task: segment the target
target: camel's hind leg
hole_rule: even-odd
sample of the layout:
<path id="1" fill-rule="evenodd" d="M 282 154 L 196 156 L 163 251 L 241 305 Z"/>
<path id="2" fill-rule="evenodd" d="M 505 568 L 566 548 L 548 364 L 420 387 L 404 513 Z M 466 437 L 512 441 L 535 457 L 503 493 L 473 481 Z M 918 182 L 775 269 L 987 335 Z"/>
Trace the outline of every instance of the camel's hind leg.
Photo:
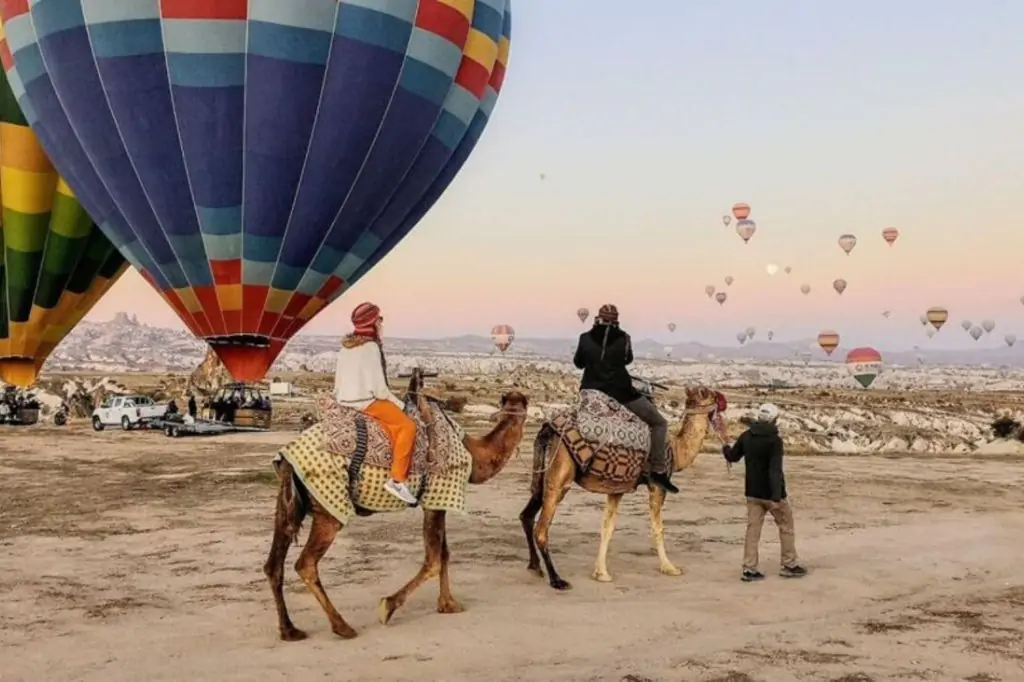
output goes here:
<path id="1" fill-rule="evenodd" d="M 302 580 L 314 595 L 328 617 L 333 632 L 340 637 L 350 639 L 357 635 L 356 631 L 348 625 L 332 604 L 323 587 L 318 572 L 318 564 L 330 547 L 341 527 L 341 523 L 318 505 L 314 503 L 312 513 L 312 523 L 308 539 L 296 563 L 295 568 Z"/>
<path id="2" fill-rule="evenodd" d="M 463 612 L 463 608 L 453 596 L 451 592 L 449 576 L 449 568 L 450 554 L 447 540 L 446 519 L 445 512 L 439 512 L 441 516 L 441 526 L 442 538 L 440 558 L 441 564 L 439 580 L 440 584 L 440 591 L 437 606 L 438 613 L 454 614 Z"/>
<path id="3" fill-rule="evenodd" d="M 425 557 L 420 569 L 414 578 L 394 594 L 380 600 L 378 608 L 378 615 L 381 623 L 386 625 L 390 620 L 397 609 L 401 607 L 416 589 L 429 579 L 440 575 L 442 568 L 442 549 L 444 545 L 445 519 L 445 512 L 424 510 L 423 536 L 425 549 Z"/>
<path id="4" fill-rule="evenodd" d="M 611 582 L 612 578 L 607 569 L 607 554 L 612 536 L 614 532 L 620 504 L 623 494 L 608 494 L 603 515 L 599 550 L 592 578 L 600 582 Z"/>
<path id="5" fill-rule="evenodd" d="M 532 492 L 531 497 L 519 516 L 526 539 L 529 552 L 528 570 L 535 573 L 541 577 L 545 576 L 540 564 L 540 559 L 534 537 L 534 531 L 536 518 L 543 505 L 543 490 Z"/>
<path id="6" fill-rule="evenodd" d="M 651 533 L 660 562 L 660 572 L 666 575 L 675 576 L 682 575 L 683 571 L 675 566 L 669 559 L 666 552 L 664 542 L 664 526 L 662 514 L 663 504 L 666 498 L 666 491 L 658 486 L 650 486 L 650 505 Z"/>
<path id="7" fill-rule="evenodd" d="M 540 516 L 533 530 L 535 542 L 546 568 L 550 585 L 557 590 L 567 590 L 571 588 L 570 584 L 559 576 L 551 558 L 548 545 L 550 527 L 555 515 L 558 504 L 564 496 L 566 489 L 572 484 L 575 473 L 575 465 L 564 446 L 560 445 L 557 450 L 545 475 L 542 506 Z"/>
<path id="8" fill-rule="evenodd" d="M 292 469 L 285 464 L 279 473 L 280 479 L 274 523 L 274 532 L 270 552 L 264 567 L 264 572 L 270 584 L 278 617 L 280 638 L 284 641 L 298 641 L 307 638 L 306 633 L 296 628 L 290 619 L 283 594 L 284 566 L 290 545 L 296 539 L 305 510 L 293 486 Z"/>

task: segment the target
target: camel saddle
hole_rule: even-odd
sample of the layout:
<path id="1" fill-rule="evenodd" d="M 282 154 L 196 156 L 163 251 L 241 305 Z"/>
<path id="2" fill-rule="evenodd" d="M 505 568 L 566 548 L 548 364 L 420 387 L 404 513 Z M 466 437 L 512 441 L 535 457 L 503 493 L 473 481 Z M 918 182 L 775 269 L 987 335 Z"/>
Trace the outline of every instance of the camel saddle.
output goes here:
<path id="1" fill-rule="evenodd" d="M 594 390 L 581 390 L 574 405 L 553 415 L 543 423 L 535 441 L 535 454 L 550 454 L 548 449 L 556 436 L 564 443 L 577 468 L 577 479 L 589 475 L 613 485 L 636 484 L 644 470 L 650 447 L 650 427 L 622 405 L 602 392 Z M 670 461 L 674 455 L 670 442 L 667 446 Z"/>

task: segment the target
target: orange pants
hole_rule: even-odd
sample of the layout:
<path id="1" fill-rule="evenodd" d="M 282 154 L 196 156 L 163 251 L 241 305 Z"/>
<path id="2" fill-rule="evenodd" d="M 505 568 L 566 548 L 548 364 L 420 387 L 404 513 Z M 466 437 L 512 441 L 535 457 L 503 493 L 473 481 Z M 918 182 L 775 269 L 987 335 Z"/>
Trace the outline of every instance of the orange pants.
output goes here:
<path id="1" fill-rule="evenodd" d="M 416 423 L 391 401 L 383 400 L 375 400 L 362 411 L 378 421 L 387 433 L 392 445 L 393 455 L 391 470 L 391 476 L 395 481 L 404 482 L 408 477 L 410 469 L 416 434 Z"/>

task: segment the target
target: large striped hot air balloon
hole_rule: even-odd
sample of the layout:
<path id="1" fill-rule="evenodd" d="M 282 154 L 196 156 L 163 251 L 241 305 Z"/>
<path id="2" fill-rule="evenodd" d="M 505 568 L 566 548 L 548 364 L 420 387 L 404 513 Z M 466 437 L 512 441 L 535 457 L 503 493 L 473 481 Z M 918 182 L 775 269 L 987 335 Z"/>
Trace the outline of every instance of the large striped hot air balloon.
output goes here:
<path id="1" fill-rule="evenodd" d="M 747 203 L 739 202 L 734 204 L 731 210 L 733 216 L 738 220 L 744 220 L 748 218 L 751 212 L 751 208 Z"/>
<path id="2" fill-rule="evenodd" d="M 491 331 L 491 339 L 496 348 L 503 353 L 510 347 L 514 340 L 515 336 L 514 330 L 510 325 L 495 325 Z"/>
<path id="3" fill-rule="evenodd" d="M 434 205 L 466 162 L 490 117 L 503 82 L 510 50 L 510 0 L 113 0 L 15 0 L 0 8 L 11 50 L 3 59 L 14 89 L 55 166 L 121 252 L 163 296 L 193 333 L 209 342 L 237 381 L 261 379 L 290 337 L 391 251 Z"/>
<path id="4" fill-rule="evenodd" d="M 943 307 L 931 307 L 926 311 L 925 316 L 926 321 L 934 327 L 938 332 L 948 319 L 949 315 L 947 309 Z"/>
<path id="5" fill-rule="evenodd" d="M 882 236 L 885 242 L 891 247 L 898 238 L 900 234 L 898 229 L 894 227 L 888 227 L 882 230 Z"/>
<path id="6" fill-rule="evenodd" d="M 864 388 L 868 388 L 882 370 L 883 365 L 880 353 L 872 347 L 862 347 L 850 350 L 846 357 L 846 365 L 849 372 Z"/>
<path id="7" fill-rule="evenodd" d="M 0 203 L 2 207 L 2 236 L 3 254 L 0 269 L 0 380 L 26 388 L 34 382 L 43 364 L 52 351 L 126 270 L 128 264 L 86 213 L 68 186 L 57 174 L 22 114 L 6 77 L 0 75 Z"/>
<path id="8" fill-rule="evenodd" d="M 840 340 L 839 334 L 831 330 L 824 330 L 818 334 L 817 339 L 818 344 L 826 354 L 830 356 L 834 350 L 838 347 Z"/>

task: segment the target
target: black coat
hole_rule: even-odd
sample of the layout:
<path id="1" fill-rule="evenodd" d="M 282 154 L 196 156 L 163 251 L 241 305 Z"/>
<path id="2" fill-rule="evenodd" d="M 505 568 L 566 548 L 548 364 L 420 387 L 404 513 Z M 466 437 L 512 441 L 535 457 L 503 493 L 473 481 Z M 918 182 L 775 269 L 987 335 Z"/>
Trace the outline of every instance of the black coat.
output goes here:
<path id="1" fill-rule="evenodd" d="M 627 368 L 633 361 L 630 336 L 616 326 L 608 325 L 595 325 L 591 330 L 581 335 L 574 358 L 575 367 L 583 370 L 580 390 L 590 389 L 600 391 L 620 403 L 628 403 L 643 396 L 634 387 Z"/>
<path id="2" fill-rule="evenodd" d="M 776 425 L 772 423 L 755 422 L 750 428 L 739 436 L 731 448 L 727 446 L 722 450 L 727 460 L 734 463 L 745 458 L 745 496 L 763 500 L 780 501 L 787 498 L 783 465 L 783 443 Z"/>

